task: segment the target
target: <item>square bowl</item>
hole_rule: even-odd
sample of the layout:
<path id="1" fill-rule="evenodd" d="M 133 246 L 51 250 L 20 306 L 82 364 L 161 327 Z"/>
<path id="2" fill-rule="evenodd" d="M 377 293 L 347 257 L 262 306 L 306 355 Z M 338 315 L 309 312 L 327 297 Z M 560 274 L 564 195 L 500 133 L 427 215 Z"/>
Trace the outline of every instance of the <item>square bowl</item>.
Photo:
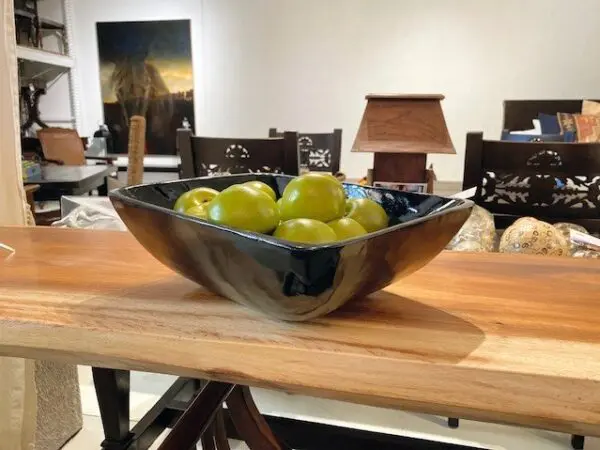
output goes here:
<path id="1" fill-rule="evenodd" d="M 439 253 L 459 230 L 469 216 L 473 204 L 469 201 L 343 183 L 348 198 L 369 198 L 382 205 L 390 218 L 390 227 L 356 238 L 323 245 L 303 245 L 276 239 L 271 236 L 238 230 L 210 223 L 172 210 L 176 199 L 185 192 L 196 187 L 205 186 L 220 191 L 234 184 L 258 180 L 270 185 L 280 197 L 291 176 L 267 174 L 242 174 L 161 182 L 121 188 L 109 193 L 116 210 L 135 238 L 158 260 L 175 271 L 216 293 L 242 304 L 252 307 L 278 319 L 297 321 L 307 320 L 329 313 L 354 298 L 359 298 L 381 289 L 424 266 Z"/>

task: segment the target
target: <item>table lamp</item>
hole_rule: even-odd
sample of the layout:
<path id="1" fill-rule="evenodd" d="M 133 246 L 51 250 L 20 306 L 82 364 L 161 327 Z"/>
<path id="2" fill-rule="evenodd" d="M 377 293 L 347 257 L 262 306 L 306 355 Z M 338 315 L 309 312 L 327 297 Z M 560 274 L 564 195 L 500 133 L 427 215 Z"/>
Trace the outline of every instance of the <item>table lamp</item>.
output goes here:
<path id="1" fill-rule="evenodd" d="M 417 95 L 398 95 L 370 94 L 366 96 L 367 103 L 357 135 L 352 148 L 353 152 L 374 152 L 373 181 L 402 184 L 413 184 L 428 185 L 428 192 L 432 190 L 434 175 L 432 170 L 427 170 L 426 165 L 427 154 L 431 153 L 452 154 L 456 153 L 450 138 L 441 105 L 444 96 L 439 94 Z"/>

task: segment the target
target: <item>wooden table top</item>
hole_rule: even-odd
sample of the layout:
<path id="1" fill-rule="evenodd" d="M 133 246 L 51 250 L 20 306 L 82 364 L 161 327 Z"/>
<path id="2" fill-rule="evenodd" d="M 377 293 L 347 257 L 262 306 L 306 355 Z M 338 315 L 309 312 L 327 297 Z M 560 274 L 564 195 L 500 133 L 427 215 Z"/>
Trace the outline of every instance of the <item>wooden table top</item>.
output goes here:
<path id="1" fill-rule="evenodd" d="M 28 184 L 48 185 L 46 184 L 58 185 L 68 187 L 76 187 L 90 178 L 99 177 L 105 177 L 116 171 L 115 166 L 105 165 L 87 165 L 83 166 L 53 165 L 42 166 L 42 173 L 38 176 L 29 178 L 23 183 Z"/>
<path id="2" fill-rule="evenodd" d="M 455 417 L 520 424 L 586 435 L 600 435 L 600 261 L 493 254 L 443 253 L 425 268 L 381 292 L 348 305 L 326 317 L 307 323 L 277 322 L 213 294 L 180 277 L 154 260 L 128 233 L 40 228 L 0 228 L 0 242 L 16 248 L 16 254 L 7 260 L 0 249 L 0 354 L 207 378 L 379 406 L 420 411 Z"/>

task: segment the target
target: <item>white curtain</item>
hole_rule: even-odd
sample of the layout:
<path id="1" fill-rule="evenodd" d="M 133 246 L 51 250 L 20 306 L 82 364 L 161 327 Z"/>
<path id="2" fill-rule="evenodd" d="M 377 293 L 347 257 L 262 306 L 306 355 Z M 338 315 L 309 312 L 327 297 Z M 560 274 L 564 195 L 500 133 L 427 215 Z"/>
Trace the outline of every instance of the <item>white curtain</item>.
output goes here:
<path id="1" fill-rule="evenodd" d="M 25 225 L 27 221 L 27 210 L 22 182 L 20 141 L 19 134 L 18 82 L 13 4 L 13 0 L 0 0 L 0 10 L 2 14 L 0 32 L 0 226 L 9 225 Z M 37 412 L 34 373 L 34 361 L 15 358 L 0 358 L 0 447 L 4 450 L 33 450 Z"/>

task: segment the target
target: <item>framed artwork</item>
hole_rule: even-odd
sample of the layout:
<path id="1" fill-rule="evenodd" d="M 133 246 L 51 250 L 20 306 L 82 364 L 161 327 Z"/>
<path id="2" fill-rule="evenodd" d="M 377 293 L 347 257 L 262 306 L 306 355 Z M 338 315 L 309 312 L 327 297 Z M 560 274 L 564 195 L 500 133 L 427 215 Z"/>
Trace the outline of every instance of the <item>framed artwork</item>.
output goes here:
<path id="1" fill-rule="evenodd" d="M 129 118 L 134 115 L 144 116 L 147 122 L 146 137 L 146 154 L 159 155 L 174 155 L 176 151 L 176 130 L 186 124 L 193 128 L 194 120 L 194 89 L 191 46 L 191 20 L 168 20 L 164 21 L 100 22 L 96 24 L 100 67 L 101 88 L 105 123 L 113 136 L 115 153 L 127 153 Z"/>

